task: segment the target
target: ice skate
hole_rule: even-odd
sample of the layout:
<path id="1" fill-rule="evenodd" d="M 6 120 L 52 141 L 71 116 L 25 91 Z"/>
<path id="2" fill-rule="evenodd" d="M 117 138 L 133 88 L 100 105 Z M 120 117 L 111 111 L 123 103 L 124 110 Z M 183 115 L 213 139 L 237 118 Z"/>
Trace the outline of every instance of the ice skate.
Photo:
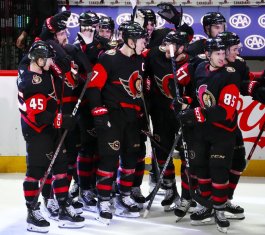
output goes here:
<path id="1" fill-rule="evenodd" d="M 58 226 L 61 228 L 80 228 L 84 227 L 84 217 L 82 217 L 76 213 L 76 212 L 72 205 L 71 206 L 68 202 L 64 205 L 59 207 L 59 222 Z"/>
<path id="2" fill-rule="evenodd" d="M 140 209 L 143 209 L 143 204 L 144 204 L 146 200 L 141 191 L 141 188 L 139 187 L 132 187 L 131 194 L 132 199 L 137 203 Z"/>
<path id="3" fill-rule="evenodd" d="M 229 225 L 230 227 L 230 223 L 227 219 L 224 214 L 224 211 L 220 210 L 215 210 L 215 223 L 216 221 L 218 231 L 219 231 L 223 233 L 227 233 L 228 229 Z"/>
<path id="4" fill-rule="evenodd" d="M 92 212 L 96 212 L 97 210 L 96 206 L 97 202 L 95 198 L 95 195 L 93 191 L 91 190 L 82 190 L 80 191 L 80 195 L 79 199 L 81 203 L 82 201 L 83 205 L 83 210 L 89 211 Z"/>
<path id="5" fill-rule="evenodd" d="M 136 203 L 131 197 L 132 196 L 124 196 L 120 195 L 116 197 L 115 204 L 115 209 L 116 207 L 115 214 L 117 216 L 131 218 L 135 218 L 140 217 L 140 212 L 139 214 L 140 209 Z"/>
<path id="6" fill-rule="evenodd" d="M 244 209 L 241 207 L 237 205 L 231 203 L 231 201 L 227 201 L 226 206 L 224 209 L 225 211 L 225 217 L 228 219 L 242 220 L 245 219 L 244 213 Z"/>
<path id="7" fill-rule="evenodd" d="M 74 208 L 76 213 L 78 214 L 82 214 L 83 212 L 83 203 L 82 203 L 75 199 L 69 198 L 68 201 L 73 207 Z"/>
<path id="8" fill-rule="evenodd" d="M 109 201 L 106 201 L 98 200 L 97 205 L 97 209 L 98 215 L 96 219 L 100 222 L 106 225 L 109 225 L 112 218 L 113 217 L 112 214 L 110 207 L 111 205 Z"/>
<path id="9" fill-rule="evenodd" d="M 48 213 L 48 217 L 51 219 L 58 221 L 59 207 L 57 200 L 52 198 L 43 198 L 44 204 L 44 208 L 47 213 Z"/>
<path id="10" fill-rule="evenodd" d="M 196 201 L 192 200 L 191 203 L 190 207 L 188 211 L 188 213 L 192 213 L 191 214 L 195 212 L 196 212 L 196 211 L 198 207 L 198 205 Z"/>
<path id="11" fill-rule="evenodd" d="M 40 210 L 39 205 L 40 207 L 40 203 L 39 201 L 37 205 L 33 210 L 32 208 L 28 208 L 28 211 L 27 220 L 26 220 L 28 224 L 27 229 L 29 231 L 41 233 L 47 233 L 49 230 L 50 224 L 43 216 Z"/>
<path id="12" fill-rule="evenodd" d="M 191 200 L 187 200 L 183 198 L 182 197 L 180 204 L 181 205 L 179 205 L 175 208 L 174 212 L 177 218 L 176 217 L 176 222 L 180 221 L 186 214 L 188 211 L 191 205 Z"/>
<path id="13" fill-rule="evenodd" d="M 204 225 L 208 225 L 213 224 L 215 223 L 214 219 L 213 215 L 214 217 L 213 209 L 209 209 L 205 207 L 201 207 L 203 208 L 190 215 L 191 223 L 191 225 L 197 226 Z"/>
<path id="14" fill-rule="evenodd" d="M 175 184 L 170 188 L 166 189 L 165 193 L 165 197 L 164 198 L 161 202 L 161 204 L 164 208 L 165 213 L 166 212 L 173 211 L 180 203 L 180 197 L 177 191 Z"/>

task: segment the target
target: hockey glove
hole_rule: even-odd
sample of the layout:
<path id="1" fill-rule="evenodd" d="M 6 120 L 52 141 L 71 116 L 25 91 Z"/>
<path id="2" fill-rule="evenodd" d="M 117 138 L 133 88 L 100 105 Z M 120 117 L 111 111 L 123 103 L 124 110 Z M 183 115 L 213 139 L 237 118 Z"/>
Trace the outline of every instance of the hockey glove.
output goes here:
<path id="1" fill-rule="evenodd" d="M 174 98 L 172 102 L 171 109 L 173 109 L 176 115 L 178 115 L 180 111 L 186 109 L 192 102 L 192 98 L 188 96 L 185 96 L 181 98 Z"/>
<path id="2" fill-rule="evenodd" d="M 196 107 L 195 109 L 187 109 L 179 112 L 176 117 L 180 120 L 181 124 L 188 126 L 193 126 L 197 124 L 198 123 L 202 123 L 206 121 L 205 114 L 205 110 L 200 107 Z"/>
<path id="3" fill-rule="evenodd" d="M 257 89 L 261 86 L 261 83 L 257 81 L 243 81 L 243 83 L 241 85 L 241 93 L 244 95 L 253 96 L 253 95 Z"/>
<path id="4" fill-rule="evenodd" d="M 67 55 L 63 58 L 55 58 L 54 63 L 51 67 L 52 70 L 54 71 L 55 75 L 60 76 L 63 74 L 67 73 L 67 72 L 71 71 L 71 57 Z"/>
<path id="5" fill-rule="evenodd" d="M 182 13 L 178 12 L 178 11 L 172 4 L 168 3 L 161 3 L 156 6 L 162 10 L 160 10 L 157 12 L 158 14 L 159 15 L 168 22 L 173 24 L 177 27 L 181 25 L 182 17 Z"/>
<path id="6" fill-rule="evenodd" d="M 97 107 L 93 109 L 92 109 L 91 113 L 94 118 L 94 123 L 96 130 L 96 131 L 101 130 L 108 130 L 111 126 L 109 119 L 108 112 L 108 110 L 104 107 Z"/>
<path id="7" fill-rule="evenodd" d="M 70 16 L 71 14 L 71 12 L 69 11 L 63 11 L 53 16 L 48 18 L 45 20 L 45 24 L 48 30 L 52 33 L 58 32 L 62 30 L 66 29 L 66 22 Z"/>
<path id="8" fill-rule="evenodd" d="M 58 129 L 62 128 L 66 129 L 70 131 L 73 130 L 76 124 L 76 120 L 75 119 L 72 115 L 67 115 L 69 114 L 62 115 L 61 113 L 57 113 L 54 120 L 54 127 Z"/>

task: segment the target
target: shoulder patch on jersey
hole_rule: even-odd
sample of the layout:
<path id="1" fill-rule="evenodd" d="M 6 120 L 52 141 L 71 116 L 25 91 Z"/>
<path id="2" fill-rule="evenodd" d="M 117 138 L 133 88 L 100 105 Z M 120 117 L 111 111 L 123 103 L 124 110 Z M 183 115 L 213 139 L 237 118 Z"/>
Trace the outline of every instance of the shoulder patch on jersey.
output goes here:
<path id="1" fill-rule="evenodd" d="M 235 72 L 236 70 L 232 67 L 226 67 L 227 72 Z"/>
<path id="2" fill-rule="evenodd" d="M 33 85 L 38 84 L 42 82 L 42 78 L 39 76 L 35 74 L 34 73 L 32 80 L 32 84 L 35 84 Z"/>
<path id="3" fill-rule="evenodd" d="M 109 49 L 111 50 L 107 50 L 105 53 L 109 55 L 115 55 L 116 54 L 116 50 L 114 49 Z"/>
<path id="4" fill-rule="evenodd" d="M 206 60 L 206 55 L 204 54 L 198 54 L 198 57 L 201 59 Z"/>
<path id="5" fill-rule="evenodd" d="M 244 62 L 244 59 L 241 57 L 237 56 L 236 59 L 240 60 L 238 61 Z"/>
<path id="6" fill-rule="evenodd" d="M 160 44 L 159 49 L 161 52 L 165 52 L 166 51 L 165 46 L 161 46 Z"/>

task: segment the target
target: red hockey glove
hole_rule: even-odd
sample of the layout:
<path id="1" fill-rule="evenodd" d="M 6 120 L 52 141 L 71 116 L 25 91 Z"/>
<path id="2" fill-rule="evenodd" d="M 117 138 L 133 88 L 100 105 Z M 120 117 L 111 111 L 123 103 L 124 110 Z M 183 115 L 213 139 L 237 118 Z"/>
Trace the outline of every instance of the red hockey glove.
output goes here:
<path id="1" fill-rule="evenodd" d="M 69 11 L 63 11 L 53 16 L 48 18 L 45 20 L 45 24 L 48 30 L 52 33 L 58 32 L 62 30 L 66 29 L 66 22 L 70 16 L 71 14 L 71 12 Z"/>
<path id="2" fill-rule="evenodd" d="M 161 9 L 157 12 L 158 14 L 159 15 L 168 22 L 174 24 L 177 28 L 180 24 L 181 26 L 182 17 L 182 13 L 178 12 L 178 11 L 172 4 L 168 3 L 161 3 L 156 6 Z"/>
<path id="3" fill-rule="evenodd" d="M 69 130 L 73 130 L 76 124 L 76 120 L 75 119 L 72 115 L 67 115 L 69 114 L 62 115 L 61 113 L 57 113 L 54 120 L 54 127 L 58 129 L 63 128 Z"/>
<path id="4" fill-rule="evenodd" d="M 92 109 L 91 113 L 94 118 L 94 123 L 96 130 L 106 130 L 110 128 L 111 126 L 111 124 L 109 120 L 108 111 L 105 107 L 97 107 L 93 109 Z"/>
<path id="5" fill-rule="evenodd" d="M 195 109 L 187 109 L 182 111 L 178 113 L 177 118 L 180 119 L 180 120 L 183 125 L 192 126 L 196 125 L 198 123 L 202 123 L 206 121 L 205 114 L 205 110 L 200 107 L 196 107 Z"/>

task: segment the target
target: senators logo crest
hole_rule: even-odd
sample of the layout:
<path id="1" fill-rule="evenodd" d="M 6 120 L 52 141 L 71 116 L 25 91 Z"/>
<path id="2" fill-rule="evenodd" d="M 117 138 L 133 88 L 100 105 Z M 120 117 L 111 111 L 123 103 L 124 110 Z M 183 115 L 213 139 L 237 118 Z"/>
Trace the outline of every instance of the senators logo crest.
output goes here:
<path id="1" fill-rule="evenodd" d="M 42 78 L 39 76 L 35 74 L 34 73 L 32 80 L 32 84 L 35 84 L 33 85 L 38 84 L 42 82 Z"/>
<path id="2" fill-rule="evenodd" d="M 173 74 L 168 74 L 166 75 L 161 79 L 155 75 L 155 77 L 154 75 L 157 84 L 162 94 L 166 96 L 168 98 L 173 99 L 173 97 L 170 91 L 169 87 L 169 83 L 171 79 L 175 79 L 173 78 Z"/>
<path id="3" fill-rule="evenodd" d="M 112 143 L 108 143 L 111 148 L 116 151 L 118 151 L 120 148 L 120 142 L 117 140 Z"/>
<path id="4" fill-rule="evenodd" d="M 124 88 L 129 95 L 130 96 L 134 98 L 140 98 L 142 94 L 143 86 L 143 80 L 140 74 L 139 75 L 139 71 L 134 71 L 129 78 L 128 81 L 124 80 L 120 78 L 119 79 Z"/>
<path id="5" fill-rule="evenodd" d="M 196 92 L 197 93 L 197 97 L 202 108 L 212 107 L 216 105 L 216 101 L 215 98 L 211 92 L 207 90 L 207 85 L 201 85 Z"/>

